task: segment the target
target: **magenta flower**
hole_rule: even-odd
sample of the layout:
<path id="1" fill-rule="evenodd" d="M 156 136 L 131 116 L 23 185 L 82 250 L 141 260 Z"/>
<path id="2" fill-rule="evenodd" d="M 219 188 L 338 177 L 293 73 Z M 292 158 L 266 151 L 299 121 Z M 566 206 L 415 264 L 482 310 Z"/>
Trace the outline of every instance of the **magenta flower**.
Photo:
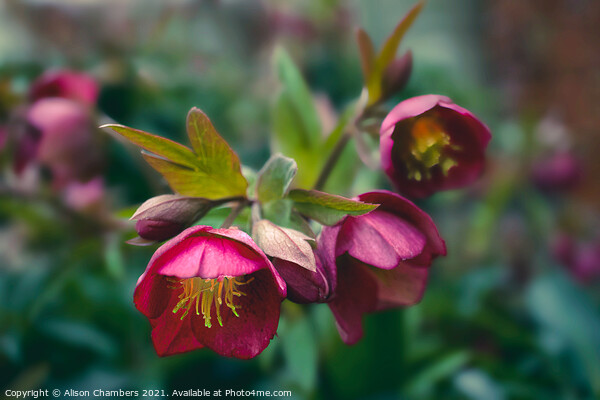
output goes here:
<path id="1" fill-rule="evenodd" d="M 575 187 L 581 179 L 582 175 L 582 167 L 579 161 L 574 155 L 569 152 L 560 152 L 538 161 L 533 166 L 531 175 L 533 182 L 540 190 L 548 192 L 555 192 L 566 191 Z"/>
<path id="2" fill-rule="evenodd" d="M 436 95 L 424 95 L 406 100 L 398 104 L 383 121 L 380 133 L 380 147 L 382 168 L 401 193 L 413 197 L 426 197 L 438 191 L 463 187 L 471 183 L 481 174 L 485 159 L 485 149 L 491 137 L 490 130 L 469 111 L 455 104 L 447 97 Z"/>
<path id="3" fill-rule="evenodd" d="M 572 237 L 566 234 L 562 233 L 555 236 L 550 244 L 551 253 L 558 262 L 564 266 L 574 279 L 585 285 L 600 279 L 600 241 L 597 237 L 594 239 L 586 241 L 577 241 Z"/>
<path id="4" fill-rule="evenodd" d="M 185 228 L 185 224 L 170 221 L 160 220 L 149 219 L 145 220 L 140 220 L 136 221 L 135 228 L 136 231 L 141 238 L 152 241 L 163 241 L 173 237 L 182 232 Z"/>
<path id="5" fill-rule="evenodd" d="M 286 297 L 286 286 L 266 256 L 247 234 L 237 229 L 215 229 L 209 226 L 194 226 L 168 241 L 156 251 L 138 282 L 134 295 L 134 302 L 138 310 L 151 320 L 153 345 L 160 357 L 206 347 L 221 355 L 246 359 L 256 356 L 265 349 L 277 331 L 281 301 Z"/>
<path id="6" fill-rule="evenodd" d="M 276 258 L 273 259 L 274 266 L 286 283 L 287 287 L 287 298 L 291 301 L 301 304 L 320 302 L 326 302 L 335 291 L 336 277 L 336 272 L 334 266 L 332 269 L 331 264 L 324 264 L 320 259 L 319 255 L 315 253 L 316 265 L 316 272 L 310 271 L 292 262 Z"/>
<path id="7" fill-rule="evenodd" d="M 53 97 L 57 97 L 69 99 L 91 106 L 95 105 L 98 98 L 99 91 L 99 87 L 96 81 L 90 76 L 84 73 L 64 70 L 46 72 L 35 80 L 30 88 L 29 96 L 33 102 L 42 98 Z"/>
<path id="8" fill-rule="evenodd" d="M 94 123 L 89 111 L 80 104 L 71 100 L 59 98 L 49 98 L 36 101 L 29 109 L 27 115 L 28 130 L 38 133 L 36 146 L 27 142 L 27 148 L 35 149 L 35 159 L 41 164 L 48 167 L 52 172 L 54 184 L 58 187 L 63 187 L 70 181 L 84 181 L 96 175 L 101 163 L 97 140 L 94 134 Z"/>
<path id="9" fill-rule="evenodd" d="M 329 305 L 334 315 L 338 329 L 343 341 L 348 344 L 355 344 L 362 336 L 362 314 L 395 307 L 415 304 L 422 298 L 426 285 L 428 274 L 428 268 L 435 257 L 446 254 L 446 247 L 430 217 L 411 202 L 396 194 L 385 191 L 377 191 L 359 195 L 359 200 L 380 205 L 376 210 L 361 216 L 350 216 L 334 227 L 324 227 L 319 239 L 319 245 L 326 257 L 325 262 L 337 266 L 337 289 Z"/>
<path id="10" fill-rule="evenodd" d="M 83 212 L 96 212 L 102 208 L 105 197 L 105 189 L 103 177 L 98 176 L 84 183 L 77 182 L 73 182 L 66 186 L 63 195 L 65 203 L 72 209 Z"/>

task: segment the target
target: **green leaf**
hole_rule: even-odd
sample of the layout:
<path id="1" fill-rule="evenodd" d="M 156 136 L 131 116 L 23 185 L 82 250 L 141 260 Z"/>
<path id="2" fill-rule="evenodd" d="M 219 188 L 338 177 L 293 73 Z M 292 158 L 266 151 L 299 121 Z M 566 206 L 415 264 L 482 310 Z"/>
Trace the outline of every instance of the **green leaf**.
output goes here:
<path id="1" fill-rule="evenodd" d="M 374 104 L 381 98 L 382 92 L 382 84 L 383 74 L 387 66 L 393 61 L 398 48 L 402 39 L 419 14 L 424 5 L 424 1 L 421 0 L 410 10 L 398 24 L 392 33 L 385 42 L 380 53 L 375 61 L 371 74 L 366 83 L 369 94 L 369 100 L 368 105 Z"/>
<path id="2" fill-rule="evenodd" d="M 310 91 L 299 71 L 287 53 L 283 49 L 279 49 L 274 53 L 275 65 L 283 88 L 274 105 L 272 117 L 273 131 L 273 148 L 296 161 L 301 172 L 297 178 L 297 183 L 301 186 L 312 186 L 318 175 L 321 161 L 319 150 L 323 140 L 320 120 Z"/>
<path id="3" fill-rule="evenodd" d="M 245 196 L 248 184 L 242 173 L 239 159 L 237 155 L 217 132 L 207 116 L 197 108 L 192 108 L 187 117 L 187 131 L 193 150 L 176 142 L 139 130 L 119 125 L 104 125 L 150 153 L 143 154 L 146 161 L 154 168 L 163 175 L 173 189 L 182 195 L 215 199 L 226 197 Z"/>
<path id="4" fill-rule="evenodd" d="M 372 72 L 374 63 L 376 58 L 374 47 L 371 39 L 369 35 L 361 28 L 359 28 L 356 33 L 356 38 L 359 48 L 361 65 L 365 82 L 368 80 Z"/>
<path id="5" fill-rule="evenodd" d="M 237 185 L 225 180 L 217 174 L 207 174 L 201 171 L 187 168 L 148 153 L 142 153 L 144 159 L 165 178 L 171 188 L 176 192 L 185 196 L 202 197 L 210 199 L 219 199 L 243 194 L 236 193 L 236 189 Z"/>
<path id="6" fill-rule="evenodd" d="M 146 150 L 170 161 L 173 163 L 190 168 L 194 168 L 198 166 L 198 159 L 192 150 L 187 147 L 168 139 L 139 130 L 120 125 L 108 124 L 99 128 L 109 128 L 122 136 L 134 144 Z"/>
<path id="7" fill-rule="evenodd" d="M 291 191 L 288 196 L 294 203 L 295 208 L 302 214 L 319 222 L 326 225 L 334 225 L 347 215 L 360 215 L 368 213 L 379 206 L 376 204 L 372 204 L 350 199 L 340 196 L 326 193 L 314 190 L 308 190 L 296 189 Z"/>
<path id="8" fill-rule="evenodd" d="M 600 319 L 593 301 L 580 288 L 575 285 L 563 273 L 553 273 L 539 278 L 532 284 L 527 293 L 527 305 L 530 312 L 546 329 L 561 336 L 575 353 L 584 367 L 592 390 L 596 396 L 600 396 Z"/>
<path id="9" fill-rule="evenodd" d="M 309 242 L 315 241 L 313 239 L 296 230 L 278 226 L 270 221 L 264 219 L 258 221 L 253 224 L 252 233 L 252 238 L 265 253 L 270 256 L 294 263 L 310 271 L 316 272 L 316 262 L 313 250 Z"/>
<path id="10" fill-rule="evenodd" d="M 319 117 L 310 91 L 300 72 L 287 52 L 282 48 L 277 48 L 274 55 L 276 66 L 279 78 L 284 87 L 284 92 L 288 97 L 293 107 L 294 111 L 298 114 L 302 127 L 302 132 L 304 136 L 304 141 L 310 146 L 317 144 L 321 138 L 321 126 Z"/>
<path id="11" fill-rule="evenodd" d="M 218 134 L 208 117 L 200 110 L 194 107 L 189 112 L 187 118 L 187 131 L 193 148 L 198 158 L 200 170 L 213 179 L 221 181 L 221 185 L 228 187 L 228 196 L 244 196 L 248 185 L 246 180 L 242 174 L 240 162 L 239 158 L 224 139 Z"/>
<path id="12" fill-rule="evenodd" d="M 279 154 L 274 154 L 267 162 L 258 174 L 256 190 L 257 198 L 261 203 L 265 203 L 283 198 L 286 194 L 291 183 L 298 169 L 296 162 L 292 159 Z"/>
<path id="13" fill-rule="evenodd" d="M 317 379 L 318 355 L 317 341 L 314 332 L 314 328 L 309 322 L 307 318 L 297 318 L 284 326 L 284 330 L 281 335 L 281 339 L 287 375 L 290 380 L 307 392 L 314 388 Z"/>

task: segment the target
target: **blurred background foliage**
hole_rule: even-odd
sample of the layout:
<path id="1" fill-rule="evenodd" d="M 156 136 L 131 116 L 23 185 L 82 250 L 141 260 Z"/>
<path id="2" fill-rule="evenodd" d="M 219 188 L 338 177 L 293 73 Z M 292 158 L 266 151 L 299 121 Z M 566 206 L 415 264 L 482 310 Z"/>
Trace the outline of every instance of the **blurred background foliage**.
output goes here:
<path id="1" fill-rule="evenodd" d="M 270 157 L 270 134 L 278 119 L 272 108 L 280 86 L 273 64 L 274 47 L 283 46 L 302 72 L 315 96 L 323 132 L 331 132 L 342 110 L 360 94 L 362 80 L 353 29 L 362 25 L 379 45 L 412 4 L 411 0 L 218 1 L 6 0 L 0 3 L 0 141 L 2 173 L 0 192 L 0 383 L 1 388 L 148 389 L 230 389 L 291 390 L 298 399 L 435 399 L 590 399 L 600 397 L 600 297 L 599 160 L 600 95 L 598 38 L 600 26 L 600 3 L 593 0 L 479 0 L 430 1 L 401 46 L 413 50 L 414 68 L 407 89 L 395 100 L 427 93 L 445 94 L 486 121 L 493 133 L 486 173 L 471 189 L 441 193 L 419 203 L 435 220 L 448 246 L 448 257 L 436 261 L 423 303 L 411 308 L 367 316 L 364 339 L 353 347 L 343 346 L 326 305 L 301 307 L 285 301 L 278 335 L 264 353 L 252 361 L 224 360 L 205 350 L 162 359 L 153 352 L 148 321 L 133 308 L 132 292 L 154 249 L 124 245 L 134 229 L 125 219 L 144 199 L 170 191 L 159 175 L 146 166 L 136 149 L 95 130 L 100 142 L 96 150 L 104 159 L 101 211 L 77 211 L 41 180 L 13 176 L 5 131 L 26 99 L 30 84 L 45 70 L 64 69 L 86 71 L 102 86 L 96 112 L 98 124 L 113 121 L 185 142 L 184 116 L 193 105 L 204 110 L 247 166 L 257 169 Z M 353 168 L 354 182 L 336 186 L 335 174 L 326 189 L 351 196 L 376 187 L 390 188 L 382 175 L 360 166 L 352 146 L 342 160 Z M 575 166 L 565 172 L 563 164 L 551 162 L 556 155 L 569 156 Z"/>

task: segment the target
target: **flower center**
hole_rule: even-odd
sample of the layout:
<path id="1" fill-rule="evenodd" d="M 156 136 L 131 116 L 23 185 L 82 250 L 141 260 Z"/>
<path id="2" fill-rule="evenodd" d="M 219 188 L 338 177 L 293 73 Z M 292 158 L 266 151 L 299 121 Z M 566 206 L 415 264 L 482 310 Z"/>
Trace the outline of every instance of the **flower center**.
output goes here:
<path id="1" fill-rule="evenodd" d="M 197 277 L 187 279 L 167 278 L 168 281 L 176 285 L 168 287 L 172 289 L 183 289 L 179 297 L 179 301 L 172 311 L 175 315 L 180 310 L 185 310 L 181 317 L 182 321 L 188 315 L 189 311 L 195 309 L 196 316 L 202 314 L 206 327 L 211 328 L 211 311 L 213 304 L 215 309 L 218 322 L 220 326 L 223 326 L 220 308 L 223 303 L 229 308 L 236 317 L 240 317 L 235 308 L 242 308 L 238 305 L 234 305 L 234 296 L 238 297 L 246 295 L 238 289 L 238 286 L 247 284 L 254 280 L 254 277 L 247 280 L 241 277 L 224 277 L 216 279 L 205 279 Z"/>
<path id="2" fill-rule="evenodd" d="M 431 169 L 436 166 L 440 167 L 445 176 L 450 169 L 458 163 L 443 151 L 447 147 L 456 148 L 449 143 L 451 142 L 448 134 L 444 132 L 444 128 L 434 117 L 428 116 L 423 116 L 415 120 L 411 127 L 410 135 L 404 138 L 404 142 L 400 144 L 401 157 L 405 163 L 408 173 L 408 178 L 419 181 L 431 178 Z"/>

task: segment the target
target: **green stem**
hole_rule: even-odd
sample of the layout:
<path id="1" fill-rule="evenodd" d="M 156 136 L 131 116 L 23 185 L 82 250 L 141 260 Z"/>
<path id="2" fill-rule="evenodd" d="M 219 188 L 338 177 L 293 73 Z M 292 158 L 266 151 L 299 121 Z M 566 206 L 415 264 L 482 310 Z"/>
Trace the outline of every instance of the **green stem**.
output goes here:
<path id="1" fill-rule="evenodd" d="M 350 131 L 346 131 L 340 138 L 336 144 L 325 164 L 314 186 L 314 190 L 321 190 L 325 185 L 328 179 L 336 164 L 344 150 L 346 145 L 349 141 L 351 137 Z"/>
<path id="2" fill-rule="evenodd" d="M 225 229 L 230 227 L 238 216 L 249 203 L 247 200 L 242 200 L 244 201 L 241 201 L 235 206 L 227 217 L 224 221 L 220 228 Z"/>

